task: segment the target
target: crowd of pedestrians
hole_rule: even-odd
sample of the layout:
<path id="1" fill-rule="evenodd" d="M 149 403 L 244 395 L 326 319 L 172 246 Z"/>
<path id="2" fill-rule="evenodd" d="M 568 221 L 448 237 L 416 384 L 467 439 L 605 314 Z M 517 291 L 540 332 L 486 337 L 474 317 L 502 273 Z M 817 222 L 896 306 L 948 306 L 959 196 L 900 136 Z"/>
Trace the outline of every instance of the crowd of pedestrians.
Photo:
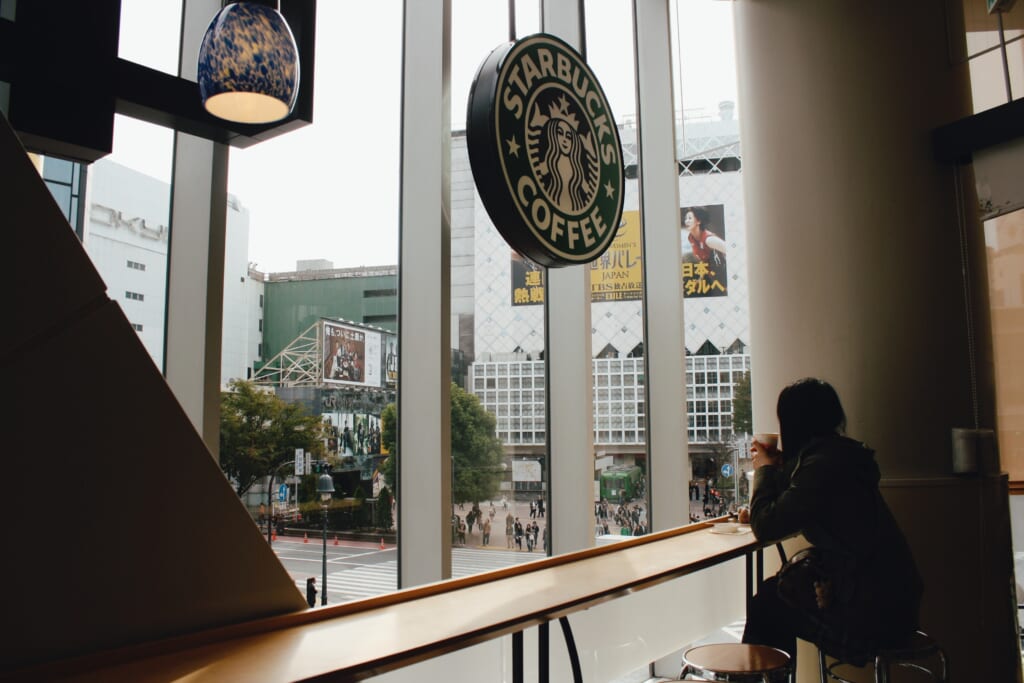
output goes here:
<path id="1" fill-rule="evenodd" d="M 500 501 L 488 501 L 482 504 L 461 504 L 453 507 L 452 522 L 452 545 L 463 547 L 500 548 L 500 540 L 495 543 L 494 533 L 499 535 L 504 521 L 505 549 L 529 552 L 544 552 L 547 546 L 547 533 L 545 521 L 546 507 L 544 498 L 538 497 L 527 501 L 509 501 L 503 497 Z M 651 533 L 644 499 L 640 497 L 619 504 L 602 499 L 594 504 L 595 534 L 637 536 Z M 728 502 L 710 480 L 698 480 L 690 489 L 690 521 L 695 522 L 723 515 L 730 509 Z"/>
<path id="2" fill-rule="evenodd" d="M 503 515 L 505 531 L 505 548 L 520 551 L 532 552 L 545 550 L 547 543 L 546 525 L 542 525 L 537 521 L 545 518 L 545 504 L 543 498 L 538 498 L 525 505 L 521 503 L 510 504 L 505 498 L 499 504 Z M 489 501 L 485 512 L 479 504 L 473 504 L 465 514 L 460 514 L 466 505 L 459 505 L 452 515 L 452 544 L 458 546 L 474 545 L 480 547 L 492 547 L 492 530 L 500 528 L 501 521 L 495 501 Z"/>

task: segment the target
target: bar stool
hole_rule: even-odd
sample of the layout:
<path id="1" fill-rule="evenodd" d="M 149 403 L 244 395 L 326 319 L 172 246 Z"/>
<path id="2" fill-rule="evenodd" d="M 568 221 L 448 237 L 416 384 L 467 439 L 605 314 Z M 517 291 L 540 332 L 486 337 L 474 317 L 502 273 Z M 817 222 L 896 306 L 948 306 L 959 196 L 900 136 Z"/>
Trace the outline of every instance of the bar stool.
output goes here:
<path id="1" fill-rule="evenodd" d="M 948 665 L 945 653 L 937 641 L 922 631 L 915 631 L 905 646 L 897 648 L 891 648 L 879 651 L 874 660 L 875 683 L 888 683 L 890 679 L 890 667 L 901 667 L 913 669 L 928 674 L 933 681 L 948 683 Z M 831 680 L 847 683 L 854 683 L 838 674 L 833 669 L 848 663 L 839 660 L 835 661 L 830 665 L 826 665 L 826 656 L 819 647 L 820 683 L 827 683 Z M 922 660 L 937 659 L 939 664 L 938 671 L 922 663 Z"/>
<path id="2" fill-rule="evenodd" d="M 680 679 L 685 680 L 688 675 L 698 676 L 696 680 L 727 681 L 741 683 L 792 683 L 792 664 L 788 654 L 780 650 L 766 646 L 736 643 L 722 643 L 698 646 L 691 648 L 684 653 Z"/>

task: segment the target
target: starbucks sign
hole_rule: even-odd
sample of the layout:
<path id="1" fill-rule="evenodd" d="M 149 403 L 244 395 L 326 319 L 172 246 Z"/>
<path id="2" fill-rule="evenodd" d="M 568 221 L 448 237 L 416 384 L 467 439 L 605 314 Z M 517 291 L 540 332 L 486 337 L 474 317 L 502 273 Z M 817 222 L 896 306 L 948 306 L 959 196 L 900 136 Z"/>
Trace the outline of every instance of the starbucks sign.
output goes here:
<path id="1" fill-rule="evenodd" d="M 496 48 L 481 64 L 470 92 L 467 121 L 467 143 L 474 180 L 490 218 L 507 242 L 517 251 L 543 266 L 556 267 L 588 263 L 597 258 L 610 246 L 621 220 L 623 201 L 623 167 L 619 134 L 602 88 L 578 52 L 558 38 L 545 34 L 536 34 Z"/>

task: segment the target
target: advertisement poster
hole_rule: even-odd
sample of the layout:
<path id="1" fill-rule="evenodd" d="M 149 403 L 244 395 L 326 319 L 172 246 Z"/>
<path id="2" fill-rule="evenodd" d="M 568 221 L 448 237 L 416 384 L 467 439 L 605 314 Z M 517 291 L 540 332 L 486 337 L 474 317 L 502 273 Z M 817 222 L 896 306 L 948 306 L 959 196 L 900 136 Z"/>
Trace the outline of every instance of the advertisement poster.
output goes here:
<path id="1" fill-rule="evenodd" d="M 698 298 L 728 296 L 727 283 L 726 250 L 724 215 L 724 204 L 685 207 L 680 210 L 682 254 L 682 274 L 685 298 Z"/>
<path id="2" fill-rule="evenodd" d="M 724 210 L 722 203 L 700 206 L 686 207 L 680 210 L 682 257 L 682 278 L 685 299 L 728 296 Z M 642 247 L 639 211 L 625 211 L 622 215 L 623 220 L 612 244 L 599 258 L 590 263 L 591 301 L 598 302 L 642 300 Z M 511 290 L 513 306 L 544 304 L 544 289 L 543 268 L 513 251 L 511 255 Z"/>
<path id="3" fill-rule="evenodd" d="M 323 356 L 323 382 L 328 383 L 374 387 L 382 387 L 381 369 L 383 352 L 380 333 L 332 322 L 324 321 Z"/>
<path id="4" fill-rule="evenodd" d="M 610 301 L 637 300 L 641 299 L 642 269 L 639 211 L 625 211 L 619 229 L 610 247 L 597 259 L 590 263 L 592 302 Z M 513 251 L 511 255 L 511 278 L 512 306 L 544 304 L 544 290 L 543 271 L 541 267 Z"/>
<path id="5" fill-rule="evenodd" d="M 622 217 L 622 223 L 612 244 L 601 256 L 590 264 L 591 301 L 596 302 L 638 300 L 642 299 L 642 249 L 639 211 L 625 211 Z"/>
<path id="6" fill-rule="evenodd" d="M 396 335 L 385 335 L 385 342 L 386 350 L 384 358 L 385 378 L 386 386 L 390 388 L 397 386 L 398 368 L 397 340 Z"/>

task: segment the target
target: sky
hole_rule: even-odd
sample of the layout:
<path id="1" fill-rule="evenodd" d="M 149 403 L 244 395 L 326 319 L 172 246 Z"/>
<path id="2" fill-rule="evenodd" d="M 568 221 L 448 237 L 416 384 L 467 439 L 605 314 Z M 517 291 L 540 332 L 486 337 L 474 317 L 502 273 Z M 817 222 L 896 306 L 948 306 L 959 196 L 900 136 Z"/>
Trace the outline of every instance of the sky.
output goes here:
<path id="1" fill-rule="evenodd" d="M 314 121 L 312 125 L 244 149 L 231 149 L 229 164 L 229 189 L 250 212 L 250 261 L 263 272 L 293 271 L 299 259 L 326 259 L 337 268 L 396 264 L 398 256 L 402 0 L 359 2 L 322 0 L 318 3 Z M 714 0 L 678 0 L 680 15 L 673 16 L 674 38 L 683 63 L 674 86 L 686 112 L 717 112 L 719 101 L 737 100 L 731 3 Z M 586 4 L 587 58 L 620 122 L 635 114 L 631 4 L 628 0 L 589 0 Z M 466 102 L 477 67 L 493 50 L 509 40 L 507 0 L 452 0 L 452 129 L 464 130 Z M 176 74 L 181 0 L 123 0 L 120 56 Z M 168 130 L 118 116 L 112 160 L 166 181 L 170 179 L 172 135 Z M 536 0 L 516 2 L 517 38 L 540 31 Z"/>

